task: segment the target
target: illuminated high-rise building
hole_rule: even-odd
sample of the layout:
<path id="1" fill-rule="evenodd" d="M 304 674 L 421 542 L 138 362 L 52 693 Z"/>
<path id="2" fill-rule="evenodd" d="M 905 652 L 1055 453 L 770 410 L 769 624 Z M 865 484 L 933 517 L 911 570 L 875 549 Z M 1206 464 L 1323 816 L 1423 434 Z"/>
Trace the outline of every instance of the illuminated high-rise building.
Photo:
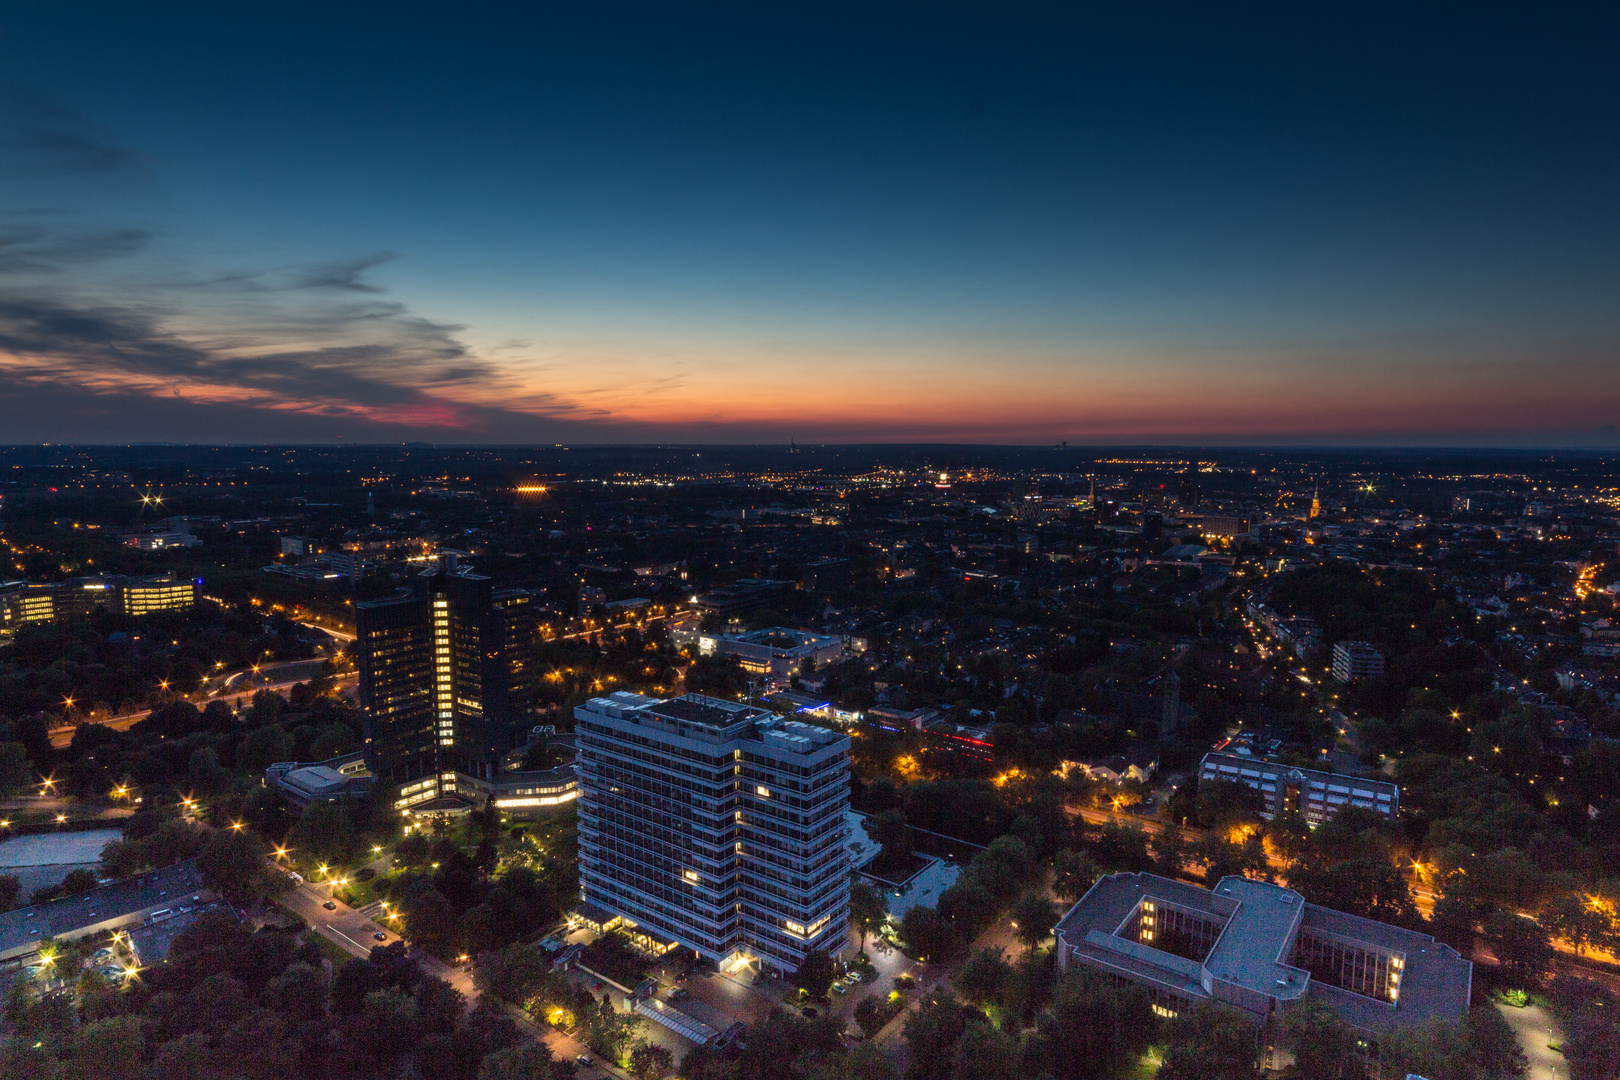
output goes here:
<path id="1" fill-rule="evenodd" d="M 407 595 L 357 604 L 356 660 L 359 668 L 367 763 L 373 772 L 395 781 L 463 774 L 486 780 L 493 778 L 502 754 L 522 743 L 534 718 L 534 693 L 531 652 L 534 629 L 531 594 L 521 589 L 493 589 L 491 579 L 456 564 L 454 556 L 446 556 L 438 567 L 420 572 Z"/>
<path id="2" fill-rule="evenodd" d="M 582 900 L 629 923 L 655 941 L 678 943 L 731 970 L 750 960 L 793 972 L 812 948 L 835 956 L 847 942 L 850 855 L 846 844 L 850 737 L 780 716 L 766 709 L 693 694 L 666 701 L 618 691 L 575 709 L 580 775 L 579 845 Z"/>

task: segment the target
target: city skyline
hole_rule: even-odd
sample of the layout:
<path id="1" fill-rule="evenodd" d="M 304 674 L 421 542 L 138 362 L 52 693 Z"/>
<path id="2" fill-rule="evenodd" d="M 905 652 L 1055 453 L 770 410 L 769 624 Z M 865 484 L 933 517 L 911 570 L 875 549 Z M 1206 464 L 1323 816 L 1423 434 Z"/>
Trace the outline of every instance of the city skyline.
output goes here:
<path id="1" fill-rule="evenodd" d="M 1615 314 L 1616 91 L 1602 76 L 1616 29 L 1610 12 L 1410 13 L 1065 12 L 1040 9 L 784 13 L 617 9 L 417 13 L 357 7 L 207 15 L 189 9 L 15 12 L 0 103 L 0 426 L 9 442 L 579 443 L 888 442 L 1612 446 L 1620 442 L 1620 321 Z"/>

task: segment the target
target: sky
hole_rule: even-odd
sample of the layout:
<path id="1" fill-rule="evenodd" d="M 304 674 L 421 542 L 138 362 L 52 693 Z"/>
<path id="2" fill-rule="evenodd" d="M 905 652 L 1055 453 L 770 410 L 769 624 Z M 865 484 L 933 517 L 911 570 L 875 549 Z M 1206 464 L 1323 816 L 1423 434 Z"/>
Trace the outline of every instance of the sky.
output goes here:
<path id="1" fill-rule="evenodd" d="M 1620 19 L 1612 5 L 991 4 L 597 4 L 0 4 L 0 442 L 864 442 L 1524 445 L 1620 445 L 1620 82 L 1613 74 Z"/>

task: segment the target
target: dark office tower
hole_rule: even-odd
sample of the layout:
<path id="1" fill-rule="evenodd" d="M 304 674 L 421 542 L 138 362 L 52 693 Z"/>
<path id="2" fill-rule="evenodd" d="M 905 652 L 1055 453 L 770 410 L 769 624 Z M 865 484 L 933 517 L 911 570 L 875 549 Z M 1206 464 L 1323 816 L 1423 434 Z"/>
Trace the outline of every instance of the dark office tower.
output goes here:
<path id="1" fill-rule="evenodd" d="M 357 651 L 368 763 L 373 772 L 395 781 L 456 772 L 487 780 L 494 775 L 500 758 L 532 724 L 534 695 L 529 654 L 534 626 L 530 593 L 515 589 L 493 590 L 489 578 L 458 566 L 448 555 L 437 568 L 420 572 L 409 595 L 357 604 Z"/>

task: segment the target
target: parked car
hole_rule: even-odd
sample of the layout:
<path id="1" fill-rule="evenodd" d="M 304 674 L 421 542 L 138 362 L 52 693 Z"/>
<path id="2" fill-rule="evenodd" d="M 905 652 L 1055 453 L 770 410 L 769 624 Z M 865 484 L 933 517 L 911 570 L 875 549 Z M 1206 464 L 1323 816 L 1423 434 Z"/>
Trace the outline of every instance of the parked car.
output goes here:
<path id="1" fill-rule="evenodd" d="M 831 992 L 842 995 L 849 993 L 849 985 L 843 982 L 834 982 L 830 988 Z"/>
<path id="2" fill-rule="evenodd" d="M 576 1063 L 581 1066 L 591 1066 L 593 1063 L 592 1059 L 589 1054 L 581 1054 L 576 1057 Z"/>
<path id="3" fill-rule="evenodd" d="M 682 988 L 677 987 L 670 992 L 669 996 L 669 1000 L 674 1001 L 683 1001 L 689 999 L 691 996 L 690 992 Z"/>

